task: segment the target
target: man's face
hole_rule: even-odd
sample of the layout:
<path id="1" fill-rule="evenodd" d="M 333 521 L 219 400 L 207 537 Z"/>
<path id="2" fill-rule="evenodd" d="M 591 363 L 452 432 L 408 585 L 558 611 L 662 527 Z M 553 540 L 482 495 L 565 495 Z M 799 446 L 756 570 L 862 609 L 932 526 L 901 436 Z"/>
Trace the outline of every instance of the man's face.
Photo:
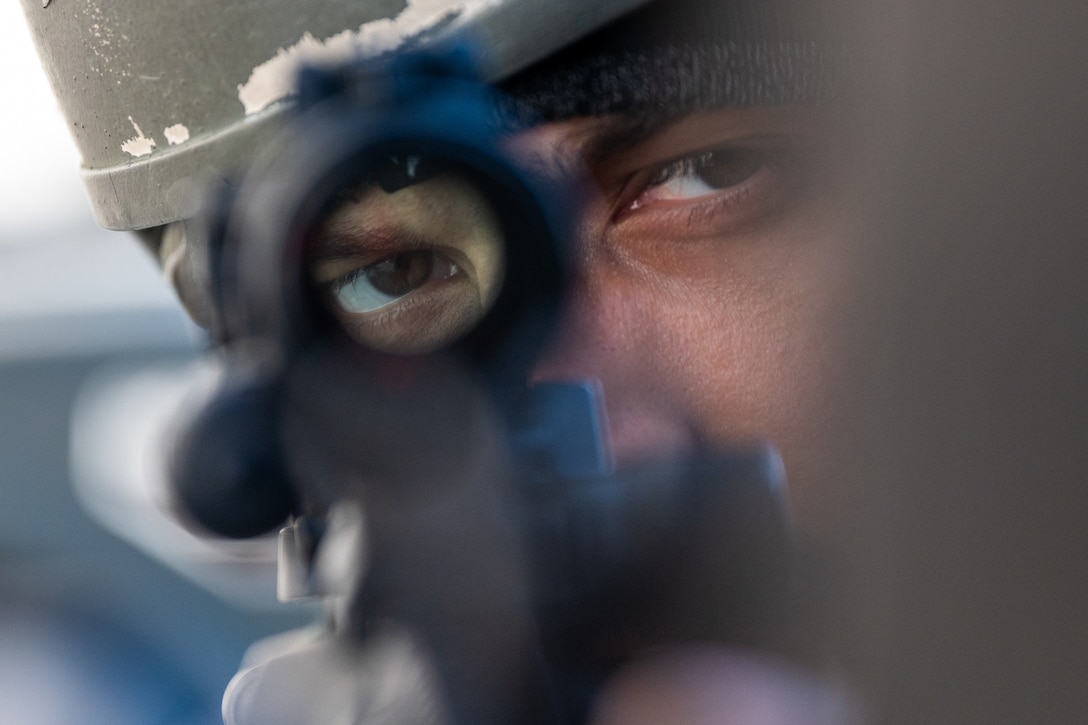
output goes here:
<path id="1" fill-rule="evenodd" d="M 590 202 L 578 241 L 578 279 L 558 341 L 533 372 L 536 380 L 596 377 L 603 383 L 613 446 L 620 462 L 671 452 L 763 440 L 772 441 L 783 453 L 798 514 L 803 518 L 824 518 L 829 501 L 813 499 L 805 483 L 819 477 L 828 448 L 823 436 L 827 387 L 836 366 L 830 334 L 840 314 L 843 260 L 841 250 L 849 220 L 839 197 L 827 114 L 814 108 L 796 107 L 729 108 L 693 114 L 649 132 L 627 135 L 625 119 L 587 119 L 540 128 L 531 140 L 560 156 L 582 155 L 601 193 Z"/>
<path id="2" fill-rule="evenodd" d="M 540 125 L 512 140 L 516 155 L 564 174 L 575 168 L 587 169 L 592 182 L 576 240 L 575 283 L 557 339 L 531 373 L 535 381 L 594 378 L 603 383 L 612 444 L 620 465 L 664 454 L 768 440 L 778 446 L 786 462 L 796 508 L 802 518 L 822 519 L 827 501 L 813 498 L 805 483 L 818 476 L 827 449 L 822 434 L 827 382 L 835 366 L 829 335 L 838 312 L 845 216 L 831 170 L 827 115 L 814 107 L 724 108 L 700 112 L 648 130 L 622 115 Z M 338 295 L 340 316 L 357 337 L 385 334 L 404 325 L 440 303 L 461 310 L 433 332 L 435 339 L 477 317 L 495 295 L 487 282 L 499 249 L 493 222 L 430 229 L 426 219 L 485 218 L 486 205 L 439 177 L 389 195 L 366 193 L 333 215 L 315 276 Z M 425 244 L 389 263 L 389 250 L 354 252 L 336 239 L 389 237 L 393 228 L 410 229 L 412 239 L 442 238 L 444 247 L 437 252 Z"/>

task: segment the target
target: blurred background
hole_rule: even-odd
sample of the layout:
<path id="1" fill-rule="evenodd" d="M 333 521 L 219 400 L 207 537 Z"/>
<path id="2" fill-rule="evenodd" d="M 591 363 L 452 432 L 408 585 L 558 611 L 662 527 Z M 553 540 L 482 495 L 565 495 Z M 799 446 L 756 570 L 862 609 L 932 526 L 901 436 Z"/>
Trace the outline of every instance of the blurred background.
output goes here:
<path id="1" fill-rule="evenodd" d="M 831 629 L 842 660 L 877 723 L 1075 723 L 1088 721 L 1088 444 L 1088 94 L 1088 5 L 1071 0 L 975 5 L 944 0 L 859 4 L 858 26 L 873 48 L 882 103 L 866 121 L 872 137 L 859 142 L 868 226 L 859 237 L 856 316 L 844 322 L 844 336 L 855 357 L 841 395 L 843 440 L 849 443 L 841 477 L 859 488 L 835 543 L 844 563 Z M 0 476 L 8 504 L 0 509 L 0 723 L 217 723 L 220 696 L 249 641 L 307 620 L 309 614 L 271 607 L 273 576 L 267 542 L 233 551 L 203 548 L 163 522 L 141 529 L 127 513 L 151 495 L 132 482 L 155 479 L 145 456 L 110 441 L 128 438 L 108 420 L 155 428 L 142 401 L 177 396 L 176 376 L 203 348 L 145 253 L 126 235 L 96 229 L 77 178 L 78 158 L 39 70 L 17 5 L 0 5 L 0 249 Z M 99 501 L 87 509 L 76 498 Z"/>
<path id="2" fill-rule="evenodd" d="M 7 503 L 0 508 L 0 722 L 21 725 L 220 723 L 220 696 L 250 641 L 308 620 L 308 614 L 276 606 L 270 542 L 222 551 L 203 545 L 161 519 L 134 529 L 132 513 L 150 494 L 137 488 L 146 475 L 147 457 L 130 443 L 142 425 L 152 432 L 148 403 L 176 388 L 176 373 L 196 357 L 204 345 L 201 334 L 188 323 L 150 256 L 127 234 L 102 231 L 93 222 L 78 175 L 79 158 L 37 60 L 18 3 L 0 3 L 0 230 L 0 488 Z M 131 429 L 114 431 L 109 420 Z M 98 502 L 88 508 L 78 498 Z"/>

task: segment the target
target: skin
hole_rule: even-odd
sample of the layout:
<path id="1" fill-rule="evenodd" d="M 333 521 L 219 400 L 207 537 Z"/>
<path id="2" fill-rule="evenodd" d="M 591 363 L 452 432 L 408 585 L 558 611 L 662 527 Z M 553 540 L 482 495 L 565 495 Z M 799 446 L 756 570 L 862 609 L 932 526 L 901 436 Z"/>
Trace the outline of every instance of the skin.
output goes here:
<path id="1" fill-rule="evenodd" d="M 349 333 L 364 346 L 391 352 L 421 354 L 444 348 L 447 342 L 471 329 L 493 303 L 501 287 L 503 248 L 499 226 L 484 198 L 475 188 L 455 175 L 446 174 L 387 194 L 377 187 L 366 188 L 356 198 L 334 210 L 310 251 L 312 279 L 331 292 L 330 303 Z M 419 286 L 419 292 L 392 300 L 386 283 L 353 276 L 359 269 L 367 269 L 404 251 L 415 252 L 416 276 L 424 266 L 427 281 Z"/>
<path id="2" fill-rule="evenodd" d="M 705 647 L 692 647 L 680 653 L 672 652 L 649 658 L 621 672 L 600 699 L 593 716 L 592 725 L 636 725 L 656 723 L 683 723 L 687 725 L 850 725 L 861 722 L 856 707 L 842 691 L 837 692 L 813 680 L 804 673 L 752 654 Z"/>
<path id="3" fill-rule="evenodd" d="M 803 527 L 816 528 L 834 516 L 833 493 L 813 491 L 831 447 L 821 436 L 829 384 L 836 366 L 830 332 L 839 314 L 844 213 L 831 177 L 829 123 L 820 109 L 802 107 L 752 107 L 695 113 L 656 128 L 642 130 L 623 117 L 588 118 L 542 125 L 511 140 L 512 152 L 551 173 L 588 175 L 586 202 L 576 242 L 576 278 L 558 338 L 532 372 L 533 381 L 596 378 L 603 384 L 612 446 L 621 466 L 643 458 L 770 439 L 779 449 L 787 466 L 794 509 Z M 432 281 L 379 310 L 359 315 L 333 303 L 346 327 L 368 344 L 379 329 L 383 348 L 397 350 L 396 336 L 417 342 L 420 317 L 450 320 L 439 327 L 454 336 L 481 313 L 477 301 L 494 297 L 476 270 L 495 269 L 497 245 L 479 241 L 495 232 L 485 224 L 448 221 L 480 217 L 479 200 L 466 200 L 439 177 L 388 195 L 378 191 L 337 211 L 328 227 L 362 235 L 365 226 L 406 229 L 414 237 L 429 238 L 444 257 L 461 260 L 464 273 Z M 393 252 L 388 242 L 368 246 L 360 241 L 358 251 L 319 252 L 314 275 L 323 285 Z M 432 330 L 427 339 L 441 340 L 444 333 Z M 457 313 L 427 312 L 454 306 Z"/>
<path id="4" fill-rule="evenodd" d="M 587 119 L 540 129 L 526 143 L 544 148 L 561 168 L 573 154 L 586 159 L 599 192 L 588 205 L 578 241 L 579 272 L 560 338 L 533 372 L 537 380 L 595 377 L 604 385 L 612 444 L 619 461 L 768 439 L 780 449 L 787 468 L 793 506 L 799 526 L 812 532 L 832 524 L 837 506 L 827 469 L 834 443 L 825 437 L 829 392 L 838 366 L 833 343 L 835 320 L 840 319 L 846 282 L 842 264 L 850 220 L 831 166 L 834 145 L 819 111 L 809 108 L 749 108 L 695 114 L 626 142 L 609 140 L 609 120 Z M 841 723 L 851 720 L 838 697 L 804 676 L 726 649 L 684 647 L 627 667 L 606 687 L 592 721 L 597 725 L 681 722 L 690 724 Z M 661 165 L 688 154 L 714 148 L 754 149 L 763 161 L 736 164 L 734 172 L 710 176 L 721 184 L 656 184 Z"/>
<path id="5" fill-rule="evenodd" d="M 624 117 L 590 118 L 542 125 L 510 140 L 510 150 L 526 164 L 580 179 L 587 193 L 575 240 L 575 277 L 558 336 L 531 372 L 533 381 L 596 378 L 604 387 L 610 439 L 619 465 L 634 465 L 639 459 L 768 440 L 780 449 L 787 469 L 795 521 L 809 533 L 834 524 L 835 493 L 823 468 L 833 448 L 825 433 L 830 388 L 839 367 L 834 344 L 835 321 L 841 318 L 846 283 L 843 260 L 851 220 L 835 164 L 842 162 L 829 118 L 815 107 L 755 107 L 716 109 L 646 130 Z M 358 193 L 333 212 L 311 250 L 311 277 L 326 289 L 332 310 L 360 344 L 403 353 L 426 353 L 460 334 L 495 297 L 501 264 L 494 228 L 479 200 L 439 175 L 389 194 L 374 189 Z M 595 725 L 806 723 L 836 725 L 850 721 L 840 696 L 782 664 L 724 648 L 709 646 L 656 651 L 620 670 L 602 692 L 590 721 Z M 395 272 L 398 291 L 367 310 L 339 293 L 357 283 L 385 285 L 389 278 L 359 273 L 406 255 L 430 254 L 426 273 Z M 278 682 L 259 673 L 255 681 Z"/>

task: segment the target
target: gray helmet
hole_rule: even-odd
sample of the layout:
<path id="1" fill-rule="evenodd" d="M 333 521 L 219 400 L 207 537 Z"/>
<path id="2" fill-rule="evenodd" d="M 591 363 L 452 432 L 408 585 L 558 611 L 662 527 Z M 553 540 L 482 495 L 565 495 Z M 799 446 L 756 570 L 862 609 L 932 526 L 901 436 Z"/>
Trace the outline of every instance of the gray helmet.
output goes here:
<path id="1" fill-rule="evenodd" d="M 169 3 L 137 3 L 114 0 L 22 0 L 43 63 L 83 157 L 83 178 L 97 222 L 110 230 L 137 230 L 166 224 L 187 217 L 192 179 L 227 175 L 268 142 L 291 93 L 295 70 L 301 61 L 326 62 L 379 54 L 407 42 L 421 42 L 455 33 L 470 32 L 488 46 L 492 78 L 507 76 L 647 0 L 306 0 L 223 2 L 219 0 L 180 0 Z"/>
<path id="2" fill-rule="evenodd" d="M 829 0 L 304 0 L 176 0 L 170 3 L 141 3 L 107 0 L 21 0 L 40 55 L 83 158 L 82 174 L 97 222 L 110 230 L 134 230 L 158 257 L 185 307 L 197 323 L 208 327 L 211 317 L 207 251 L 179 222 L 194 216 L 198 190 L 216 180 L 231 179 L 275 139 L 294 91 L 295 72 L 302 63 L 331 63 L 376 56 L 394 49 L 465 36 L 486 50 L 484 73 L 539 118 L 558 118 L 634 111 L 641 121 L 652 123 L 700 107 L 797 101 L 834 92 L 840 63 L 832 60 L 820 26 Z"/>
<path id="3" fill-rule="evenodd" d="M 283 116 L 298 64 L 374 56 L 409 43 L 424 43 L 458 34 L 470 35 L 487 48 L 490 80 L 510 79 L 510 88 L 543 115 L 551 117 L 604 113 L 637 105 L 644 114 L 695 106 L 789 101 L 827 92 L 828 62 L 813 37 L 827 3 L 823 0 L 493 0 L 245 0 L 176 0 L 170 3 L 138 3 L 115 0 L 21 0 L 40 55 L 83 158 L 83 176 L 97 222 L 108 229 L 140 231 L 189 217 L 192 181 L 227 176 L 254 156 Z M 591 34 L 622 15 L 623 31 Z M 546 66 L 527 83 L 517 72 L 533 64 Z"/>

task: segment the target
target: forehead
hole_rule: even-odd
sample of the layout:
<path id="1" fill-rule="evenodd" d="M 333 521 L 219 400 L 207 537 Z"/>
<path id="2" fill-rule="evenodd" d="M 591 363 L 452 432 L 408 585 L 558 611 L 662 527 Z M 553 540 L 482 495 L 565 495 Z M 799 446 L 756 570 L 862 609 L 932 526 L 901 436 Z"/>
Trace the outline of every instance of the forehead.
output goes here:
<path id="1" fill-rule="evenodd" d="M 666 158 L 671 154 L 698 150 L 702 145 L 767 135 L 822 135 L 834 114 L 826 104 L 809 103 L 726 107 L 691 111 L 673 116 L 663 114 L 646 116 L 635 113 L 618 113 L 539 123 L 518 136 L 524 149 L 545 148 L 561 156 L 577 155 L 592 166 L 607 165 L 620 168 L 639 163 L 646 158 Z"/>

